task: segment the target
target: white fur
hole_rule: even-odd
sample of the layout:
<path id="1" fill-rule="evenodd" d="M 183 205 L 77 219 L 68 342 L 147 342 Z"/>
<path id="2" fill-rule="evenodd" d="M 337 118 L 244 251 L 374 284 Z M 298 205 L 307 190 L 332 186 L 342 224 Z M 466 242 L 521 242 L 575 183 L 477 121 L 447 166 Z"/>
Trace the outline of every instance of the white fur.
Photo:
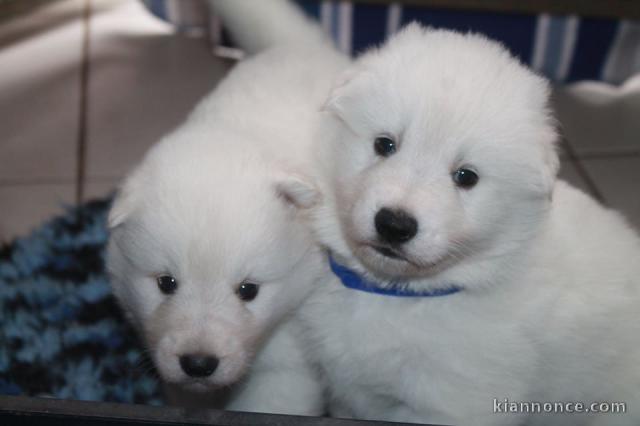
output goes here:
<path id="1" fill-rule="evenodd" d="M 270 335 L 276 325 L 288 319 L 306 296 L 323 260 L 304 221 L 305 211 L 321 199 L 308 171 L 311 151 L 311 123 L 329 89 L 330 80 L 339 67 L 330 50 L 311 55 L 292 46 L 265 52 L 236 66 L 220 86 L 199 105 L 184 124 L 157 144 L 126 180 L 108 217 L 112 233 L 108 250 L 108 267 L 116 296 L 144 338 L 157 369 L 177 402 L 193 403 L 197 398 L 212 406 L 220 390 L 243 379 L 257 355 L 248 383 L 260 376 L 262 383 L 269 383 L 274 360 L 291 366 L 299 357 L 295 339 L 295 320 Z M 267 399 L 254 400 L 253 387 L 242 384 L 233 389 L 227 407 L 257 411 L 277 407 L 278 411 L 322 413 L 321 389 L 310 388 L 314 372 L 304 372 L 287 382 L 301 381 L 302 385 L 272 392 Z M 210 377 L 195 379 L 181 371 L 179 356 L 196 353 L 219 357 L 220 365 Z M 235 291 L 244 280 L 261 284 L 256 300 L 241 302 Z M 161 275 L 173 275 L 179 283 L 176 294 L 166 295 L 159 290 L 155 279 Z M 297 401 L 287 407 L 278 407 L 280 401 Z M 206 393 L 199 398 L 182 391 Z"/>
<path id="2" fill-rule="evenodd" d="M 425 289 L 456 284 L 464 290 L 446 297 L 409 299 L 379 296 L 346 289 L 333 276 L 324 281 L 305 308 L 309 356 L 327 377 L 333 415 L 361 418 L 471 425 L 565 424 L 636 425 L 640 423 L 640 239 L 618 214 L 606 209 L 576 189 L 555 180 L 559 162 L 554 147 L 556 132 L 547 106 L 548 84 L 514 60 L 503 47 L 478 35 L 428 30 L 413 24 L 378 50 L 369 51 L 345 74 L 326 103 L 324 117 L 318 131 L 318 146 L 326 147 L 322 165 L 327 187 L 322 207 L 317 211 L 316 230 L 320 239 L 344 263 L 383 284 L 390 279 L 408 280 L 412 288 Z M 380 207 L 403 207 L 419 220 L 419 234 L 405 246 L 406 261 L 385 258 L 368 246 L 377 239 L 373 217 Z M 515 401 L 626 401 L 628 414 L 532 416 L 493 413 L 493 398 Z M 460 189 L 452 182 L 452 173 L 461 166 L 473 168 L 481 178 L 472 189 Z M 387 159 L 376 156 L 372 142 L 380 134 L 392 135 L 398 143 L 398 151 Z"/>
<path id="3" fill-rule="evenodd" d="M 324 34 L 319 26 L 311 24 L 311 22 L 301 10 L 291 5 L 289 0 L 264 0 L 260 1 L 248 0 L 209 0 L 209 4 L 222 21 L 236 43 L 248 53 L 253 54 L 274 46 L 289 44 L 293 41 L 302 45 L 316 45 L 327 42 Z"/>

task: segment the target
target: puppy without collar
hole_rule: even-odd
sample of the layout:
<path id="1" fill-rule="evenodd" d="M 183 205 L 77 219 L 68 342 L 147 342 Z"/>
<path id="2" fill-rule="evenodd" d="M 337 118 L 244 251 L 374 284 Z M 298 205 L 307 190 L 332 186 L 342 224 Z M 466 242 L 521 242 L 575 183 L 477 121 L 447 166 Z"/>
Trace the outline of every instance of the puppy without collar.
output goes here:
<path id="1" fill-rule="evenodd" d="M 293 46 L 266 51 L 237 65 L 213 93 L 204 99 L 185 123 L 152 148 L 139 166 L 126 178 L 109 215 L 111 235 L 108 251 L 108 265 L 115 295 L 147 343 L 151 357 L 176 404 L 216 406 L 223 393 L 232 393 L 223 406 L 239 410 L 321 414 L 324 408 L 320 397 L 307 389 L 306 381 L 316 382 L 311 370 L 287 382 L 287 388 L 257 400 L 253 397 L 256 387 L 249 384 L 258 377 L 274 389 L 280 388 L 269 367 L 275 360 L 293 365 L 301 355 L 295 338 L 295 321 L 289 319 L 307 295 L 323 261 L 305 219 L 308 209 L 321 198 L 308 169 L 313 152 L 311 145 L 311 124 L 338 66 L 321 54 L 309 55 Z M 296 402 L 280 407 L 280 401 L 292 401 Z"/>

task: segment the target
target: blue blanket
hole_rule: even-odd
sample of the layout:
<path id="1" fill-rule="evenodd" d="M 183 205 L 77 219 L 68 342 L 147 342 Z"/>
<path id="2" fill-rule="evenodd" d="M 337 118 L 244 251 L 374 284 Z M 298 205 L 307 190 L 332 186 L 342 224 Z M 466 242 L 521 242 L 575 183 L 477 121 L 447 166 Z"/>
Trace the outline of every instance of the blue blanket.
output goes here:
<path id="1" fill-rule="evenodd" d="M 104 269 L 104 256 L 107 233 L 105 222 L 109 201 L 96 201 L 73 209 L 41 226 L 29 236 L 0 248 L 0 393 L 87 400 L 151 404 L 162 404 L 157 376 L 134 331 L 125 320 L 111 293 Z"/>

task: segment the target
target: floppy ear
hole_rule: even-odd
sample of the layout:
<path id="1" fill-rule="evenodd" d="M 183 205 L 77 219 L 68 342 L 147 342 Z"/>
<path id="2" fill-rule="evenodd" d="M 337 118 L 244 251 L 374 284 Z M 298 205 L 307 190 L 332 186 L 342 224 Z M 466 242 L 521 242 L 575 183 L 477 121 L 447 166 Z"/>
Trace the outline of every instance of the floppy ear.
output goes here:
<path id="1" fill-rule="evenodd" d="M 370 72 L 367 64 L 369 59 L 377 54 L 378 48 L 373 48 L 358 59 L 356 63 L 340 74 L 332 86 L 330 94 L 321 111 L 324 112 L 333 112 L 341 118 L 345 119 L 342 113 L 349 102 L 353 97 L 370 91 L 372 87 L 376 87 L 380 85 L 375 76 Z M 389 45 L 402 44 L 405 39 L 415 39 L 422 34 L 429 31 L 416 22 L 412 22 L 403 28 L 388 41 Z"/>
<path id="2" fill-rule="evenodd" d="M 544 79 L 536 76 L 538 81 L 537 89 L 532 97 L 537 96 L 540 107 L 544 111 L 545 117 L 545 126 L 543 126 L 541 137 L 543 153 L 542 157 L 544 166 L 543 177 L 550 198 L 551 197 L 560 166 L 560 161 L 557 146 L 561 139 L 559 124 L 552 111 L 550 104 L 550 96 L 551 90 L 548 82 Z"/>
<path id="3" fill-rule="evenodd" d="M 134 209 L 135 204 L 135 192 L 133 186 L 132 178 L 128 178 L 119 188 L 108 215 L 108 228 L 113 229 L 122 224 L 130 216 Z"/>
<path id="4" fill-rule="evenodd" d="M 340 116 L 343 109 L 343 102 L 349 94 L 349 87 L 353 81 L 357 78 L 361 71 L 355 68 L 351 68 L 341 74 L 333 85 L 328 98 L 322 107 L 320 112 L 329 112 Z"/>
<path id="5" fill-rule="evenodd" d="M 371 124 L 376 122 L 377 112 L 381 110 L 386 113 L 386 105 L 381 102 L 381 97 L 377 96 L 380 87 L 374 74 L 361 67 L 347 71 L 338 81 L 331 92 L 321 111 L 330 115 L 340 121 L 352 132 L 358 134 L 357 129 L 368 128 Z"/>
<path id="6" fill-rule="evenodd" d="M 556 141 L 558 136 L 554 131 L 551 137 L 542 149 L 544 149 L 543 156 L 544 165 L 543 178 L 550 199 L 552 197 L 553 189 L 554 188 L 560 166 L 560 161 L 556 146 Z"/>
<path id="7" fill-rule="evenodd" d="M 288 174 L 281 177 L 276 184 L 276 190 L 278 195 L 288 203 L 300 209 L 306 209 L 314 206 L 320 201 L 321 197 L 320 191 L 310 178 L 299 174 Z"/>
<path id="8" fill-rule="evenodd" d="M 537 132 L 536 138 L 541 150 L 542 167 L 540 169 L 542 190 L 551 198 L 560 166 L 560 160 L 557 150 L 557 146 L 562 137 L 560 126 L 553 112 L 550 101 L 551 95 L 551 89 L 550 85 L 546 79 L 533 73 L 529 72 L 529 83 L 523 86 L 523 93 L 536 117 L 534 122 L 536 126 Z"/>

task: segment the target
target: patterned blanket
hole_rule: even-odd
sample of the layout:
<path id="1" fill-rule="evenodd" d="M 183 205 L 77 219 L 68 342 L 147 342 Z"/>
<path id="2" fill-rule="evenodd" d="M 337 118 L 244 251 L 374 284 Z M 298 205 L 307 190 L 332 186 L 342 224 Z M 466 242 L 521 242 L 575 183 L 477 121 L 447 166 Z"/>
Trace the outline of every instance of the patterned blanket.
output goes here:
<path id="1" fill-rule="evenodd" d="M 27 237 L 16 240 L 8 246 L 0 247 L 0 393 L 87 400 L 151 404 L 162 404 L 157 376 L 136 335 L 124 318 L 111 293 L 104 269 L 104 257 L 107 232 L 105 222 L 110 201 L 97 201 L 72 209 L 43 225 Z"/>

